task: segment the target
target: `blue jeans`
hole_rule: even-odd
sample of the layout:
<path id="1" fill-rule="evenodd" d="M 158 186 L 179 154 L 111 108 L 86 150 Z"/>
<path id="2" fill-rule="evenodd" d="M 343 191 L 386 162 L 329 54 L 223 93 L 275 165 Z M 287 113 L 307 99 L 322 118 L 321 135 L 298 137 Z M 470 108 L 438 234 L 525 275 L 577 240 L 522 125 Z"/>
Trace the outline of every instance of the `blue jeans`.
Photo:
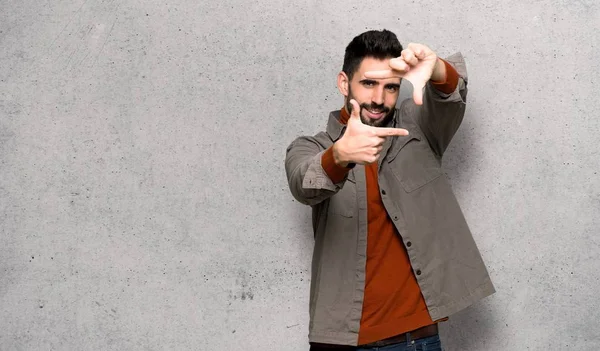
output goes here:
<path id="1" fill-rule="evenodd" d="M 366 348 L 359 347 L 355 350 L 360 351 L 443 351 L 440 340 L 439 335 L 436 335 L 419 339 L 412 340 L 409 332 L 407 335 L 407 341 L 400 343 L 386 346 L 382 347 Z"/>

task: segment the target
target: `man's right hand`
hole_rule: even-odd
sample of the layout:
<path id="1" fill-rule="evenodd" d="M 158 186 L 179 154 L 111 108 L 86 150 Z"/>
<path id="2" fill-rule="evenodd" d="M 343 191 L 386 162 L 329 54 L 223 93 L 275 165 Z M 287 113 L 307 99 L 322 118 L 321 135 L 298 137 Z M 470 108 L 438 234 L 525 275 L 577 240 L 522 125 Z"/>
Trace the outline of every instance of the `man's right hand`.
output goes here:
<path id="1" fill-rule="evenodd" d="M 360 118 L 360 105 L 353 99 L 349 101 L 353 106 L 351 115 L 348 121 L 346 130 L 344 134 L 333 146 L 333 153 L 336 164 L 345 167 L 350 163 L 363 164 L 368 164 L 376 162 L 379 158 L 386 137 L 401 136 L 407 136 L 409 133 L 406 129 L 375 127 L 363 124 Z"/>

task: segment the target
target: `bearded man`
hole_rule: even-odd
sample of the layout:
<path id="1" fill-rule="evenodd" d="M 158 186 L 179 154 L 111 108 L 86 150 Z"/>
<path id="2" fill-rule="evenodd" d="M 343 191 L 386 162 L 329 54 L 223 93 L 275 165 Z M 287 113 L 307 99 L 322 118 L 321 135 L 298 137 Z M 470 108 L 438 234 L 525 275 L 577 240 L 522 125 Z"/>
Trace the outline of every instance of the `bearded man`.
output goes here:
<path id="1" fill-rule="evenodd" d="M 443 154 L 460 125 L 466 110 L 467 76 L 463 56 L 458 53 L 442 61 L 428 46 L 412 43 L 404 49 L 393 32 L 383 30 L 365 32 L 354 38 L 346 48 L 342 70 L 337 76 L 337 86 L 344 99 L 343 109 L 329 113 L 326 131 L 294 140 L 287 149 L 285 167 L 291 193 L 299 202 L 311 206 L 315 242 L 311 273 L 309 338 L 310 350 L 372 350 L 384 347 L 387 351 L 414 350 L 442 350 L 438 329 L 438 323 L 495 291 L 483 261 L 457 201 L 441 168 Z M 403 101 L 396 107 L 402 80 L 411 81 L 414 97 Z"/>

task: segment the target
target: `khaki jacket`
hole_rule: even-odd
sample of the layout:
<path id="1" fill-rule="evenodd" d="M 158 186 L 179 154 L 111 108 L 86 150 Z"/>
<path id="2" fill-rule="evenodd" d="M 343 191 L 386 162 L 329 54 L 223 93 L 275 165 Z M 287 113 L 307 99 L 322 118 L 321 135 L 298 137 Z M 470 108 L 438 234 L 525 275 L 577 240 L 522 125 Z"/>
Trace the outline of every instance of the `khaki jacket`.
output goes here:
<path id="1" fill-rule="evenodd" d="M 380 158 L 378 180 L 383 203 L 405 246 L 415 275 L 432 319 L 437 320 L 448 316 L 493 293 L 495 289 L 455 196 L 441 168 L 443 154 L 462 121 L 465 110 L 468 78 L 462 54 L 458 53 L 445 59 L 456 68 L 460 76 L 457 89 L 451 94 L 440 93 L 428 83 L 425 89 L 423 105 L 419 106 L 410 99 L 404 100 L 396 111 L 391 126 L 408 129 L 409 136 L 387 138 Z M 312 221 L 315 239 L 311 276 L 309 338 L 310 342 L 350 345 L 357 345 L 364 293 L 367 240 L 367 199 L 364 166 L 358 165 L 352 169 L 344 180 L 334 185 L 321 166 L 321 157 L 324 151 L 340 138 L 346 127 L 339 122 L 339 110 L 330 113 L 326 131 L 311 137 L 300 137 L 291 143 L 287 150 L 285 165 L 290 191 L 298 201 L 312 207 Z"/>

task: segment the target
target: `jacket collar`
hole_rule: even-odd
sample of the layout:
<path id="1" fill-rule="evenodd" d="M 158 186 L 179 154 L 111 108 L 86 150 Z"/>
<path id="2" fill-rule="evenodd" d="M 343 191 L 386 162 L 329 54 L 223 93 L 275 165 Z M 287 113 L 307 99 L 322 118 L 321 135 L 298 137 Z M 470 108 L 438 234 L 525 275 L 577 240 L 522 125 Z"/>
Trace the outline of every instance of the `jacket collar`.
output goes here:
<path id="1" fill-rule="evenodd" d="M 327 126 L 327 132 L 333 141 L 336 142 L 341 136 L 345 130 L 346 126 L 340 122 L 340 110 L 330 112 L 328 121 Z"/>

